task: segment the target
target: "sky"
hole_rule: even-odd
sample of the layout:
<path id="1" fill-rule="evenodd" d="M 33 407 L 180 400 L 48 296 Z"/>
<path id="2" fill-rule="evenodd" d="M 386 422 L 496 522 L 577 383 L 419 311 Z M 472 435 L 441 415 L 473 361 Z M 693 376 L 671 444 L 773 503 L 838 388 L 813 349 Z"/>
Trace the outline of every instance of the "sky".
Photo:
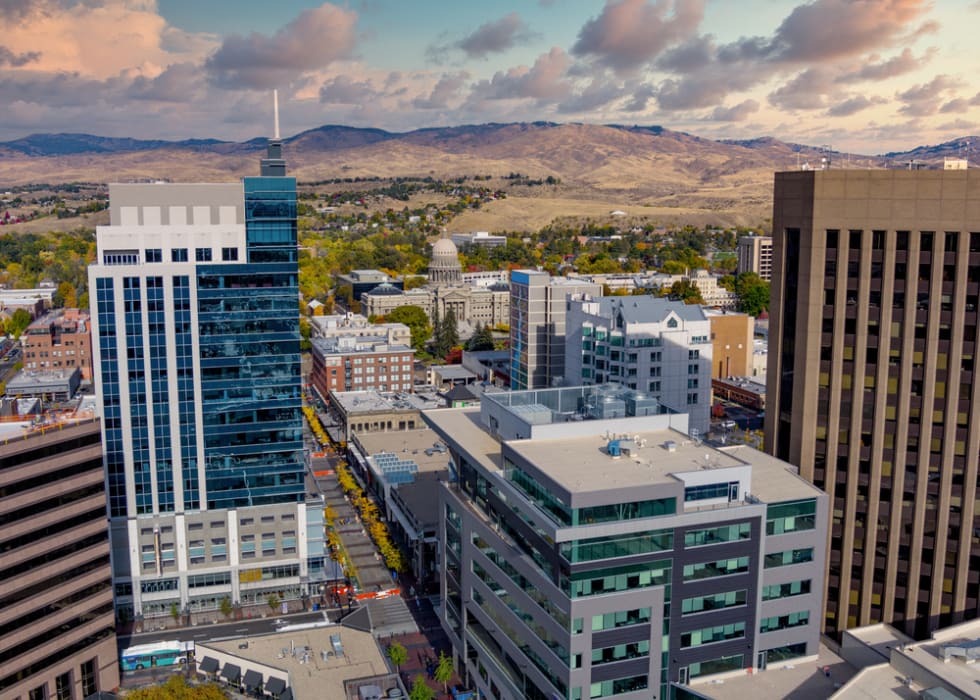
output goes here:
<path id="1" fill-rule="evenodd" d="M 871 155 L 980 134 L 980 43 L 980 0 L 529 0 L 523 2 L 447 0 L 353 0 L 321 3 L 298 0 L 0 0 L 0 141 L 42 132 L 77 132 L 138 138 L 243 140 L 272 133 L 272 88 L 278 89 L 283 137 L 328 123 L 403 132 L 418 128 L 492 122 L 538 121 L 659 125 L 709 138 L 775 138 Z"/>

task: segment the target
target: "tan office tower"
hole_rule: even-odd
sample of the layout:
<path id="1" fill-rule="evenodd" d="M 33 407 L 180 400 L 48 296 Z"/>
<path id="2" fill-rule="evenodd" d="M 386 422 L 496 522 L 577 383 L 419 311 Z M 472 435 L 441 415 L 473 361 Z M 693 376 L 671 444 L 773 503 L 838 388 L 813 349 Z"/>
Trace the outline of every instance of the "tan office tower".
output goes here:
<path id="1" fill-rule="evenodd" d="M 980 381 L 975 380 L 980 304 L 980 171 L 862 171 L 778 172 L 774 196 L 774 244 L 766 450 L 791 463 L 831 497 L 831 532 L 825 624 L 827 634 L 874 622 L 894 622 L 919 638 L 936 628 L 977 616 L 980 603 L 980 526 L 977 475 L 980 446 Z"/>

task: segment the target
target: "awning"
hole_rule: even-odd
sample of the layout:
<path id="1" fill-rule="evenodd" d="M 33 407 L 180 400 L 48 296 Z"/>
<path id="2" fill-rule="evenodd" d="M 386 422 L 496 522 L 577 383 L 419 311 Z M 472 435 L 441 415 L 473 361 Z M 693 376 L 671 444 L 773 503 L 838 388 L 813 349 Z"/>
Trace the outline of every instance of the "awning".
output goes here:
<path id="1" fill-rule="evenodd" d="M 250 689 L 258 688 L 262 682 L 262 674 L 254 670 L 250 669 L 245 672 L 243 679 L 243 685 L 247 688 L 252 688 Z"/>
<path id="2" fill-rule="evenodd" d="M 230 663 L 226 663 L 221 672 L 221 676 L 228 680 L 230 682 L 237 682 L 241 675 L 240 668 L 236 665 Z"/>
<path id="3" fill-rule="evenodd" d="M 205 656 L 198 665 L 198 669 L 207 674 L 216 673 L 219 667 L 219 662 L 214 658 L 207 656 Z"/>
<path id="4" fill-rule="evenodd" d="M 286 684 L 284 680 L 274 677 L 270 677 L 265 684 L 265 691 L 270 694 L 275 695 L 281 695 L 286 688 Z"/>

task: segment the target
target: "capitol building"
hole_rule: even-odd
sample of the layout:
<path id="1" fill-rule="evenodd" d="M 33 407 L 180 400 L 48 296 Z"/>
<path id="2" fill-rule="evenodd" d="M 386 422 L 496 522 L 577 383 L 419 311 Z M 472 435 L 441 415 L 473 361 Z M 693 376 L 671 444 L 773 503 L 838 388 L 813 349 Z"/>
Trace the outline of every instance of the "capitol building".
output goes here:
<path id="1" fill-rule="evenodd" d="M 437 316 L 443 319 L 451 310 L 458 322 L 464 322 L 474 330 L 484 325 L 494 326 L 509 323 L 509 289 L 506 272 L 464 274 L 462 270 L 457 247 L 450 238 L 441 238 L 432 246 L 432 257 L 428 270 L 428 283 L 424 287 L 403 291 L 388 283 L 381 284 L 361 296 L 361 312 L 368 316 L 384 316 L 399 307 L 413 305 L 422 308 L 431 321 Z"/>

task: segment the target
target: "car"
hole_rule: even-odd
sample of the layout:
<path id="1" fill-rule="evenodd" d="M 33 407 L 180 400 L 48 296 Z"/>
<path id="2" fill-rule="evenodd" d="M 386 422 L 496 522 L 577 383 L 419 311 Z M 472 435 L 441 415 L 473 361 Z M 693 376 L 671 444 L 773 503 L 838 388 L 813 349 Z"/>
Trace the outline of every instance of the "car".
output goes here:
<path id="1" fill-rule="evenodd" d="M 737 427 L 736 421 L 732 420 L 726 420 L 720 423 L 721 427 L 728 430 L 733 429 Z"/>

